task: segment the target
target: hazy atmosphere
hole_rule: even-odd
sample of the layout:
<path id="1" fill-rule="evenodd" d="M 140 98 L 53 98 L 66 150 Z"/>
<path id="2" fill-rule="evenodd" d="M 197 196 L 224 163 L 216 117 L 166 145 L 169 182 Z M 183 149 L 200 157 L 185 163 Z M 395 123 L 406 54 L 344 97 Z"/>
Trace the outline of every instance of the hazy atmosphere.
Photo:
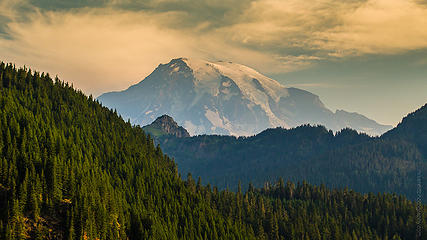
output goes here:
<path id="1" fill-rule="evenodd" d="M 41 1 L 21 0 L 0 0 L 0 50 L 3 60 L 54 74 L 85 92 L 97 96 L 106 91 L 122 90 L 146 77 L 160 63 L 166 63 L 176 57 L 189 57 L 215 61 L 220 60 L 237 62 L 249 66 L 289 87 L 293 86 L 316 93 L 332 109 L 344 109 L 361 113 L 381 123 L 395 125 L 408 113 L 422 106 L 427 100 L 427 0 L 350 0 L 342 1 L 322 0 L 290 1 L 270 0 L 209 0 L 197 1 L 159 0 L 137 1 L 117 0 Z"/>
<path id="2" fill-rule="evenodd" d="M 427 239 L 427 115 L 427 0 L 0 0 L 0 240 L 34 239 L 57 240 L 105 239 L 124 240 L 156 239 L 217 240 L 339 239 L 346 240 L 374 239 L 415 240 Z"/>

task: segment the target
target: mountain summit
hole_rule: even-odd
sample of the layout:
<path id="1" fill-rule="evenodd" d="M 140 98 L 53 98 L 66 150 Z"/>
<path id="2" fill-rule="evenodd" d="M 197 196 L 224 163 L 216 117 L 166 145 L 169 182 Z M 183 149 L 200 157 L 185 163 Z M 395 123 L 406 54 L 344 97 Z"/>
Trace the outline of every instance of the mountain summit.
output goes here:
<path id="1" fill-rule="evenodd" d="M 193 59 L 179 58 L 171 60 L 168 64 L 160 64 L 148 77 L 124 91 L 106 93 L 97 98 L 105 105 L 111 108 L 115 108 L 125 119 L 130 119 L 134 124 L 147 125 L 160 116 L 166 114 L 170 115 L 192 135 L 209 134 L 253 135 L 267 128 L 280 126 L 286 128 L 293 127 L 303 124 L 321 124 L 332 130 L 338 130 L 347 127 L 373 135 L 378 135 L 390 129 L 391 126 L 381 125 L 359 114 L 342 111 L 333 112 L 326 108 L 317 96 L 309 92 L 295 88 L 288 88 L 274 80 L 265 76 L 253 69 L 240 64 L 229 62 L 211 62 Z"/>
<path id="2" fill-rule="evenodd" d="M 185 129 L 177 124 L 173 119 L 173 118 L 167 115 L 163 115 L 159 117 L 154 121 L 154 122 L 149 125 L 143 127 L 144 130 L 148 132 L 157 137 L 165 135 L 172 135 L 179 138 L 184 137 L 190 137 L 190 136 L 186 129 Z"/>

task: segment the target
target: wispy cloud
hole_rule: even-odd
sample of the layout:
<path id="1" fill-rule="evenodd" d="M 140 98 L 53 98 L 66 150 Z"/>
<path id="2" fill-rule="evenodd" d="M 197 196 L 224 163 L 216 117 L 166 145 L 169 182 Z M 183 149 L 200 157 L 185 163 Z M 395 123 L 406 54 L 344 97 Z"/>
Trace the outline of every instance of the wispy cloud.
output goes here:
<path id="1" fill-rule="evenodd" d="M 30 4 L 29 4 L 28 0 L 4 0 L 0 1 L 0 34 L 4 37 L 8 37 L 5 33 L 7 29 L 7 24 L 11 22 L 23 21 L 25 19 L 25 15 L 23 14 L 22 13 L 35 8 Z"/>
<path id="2" fill-rule="evenodd" d="M 319 0 L 198 0 L 147 0 L 141 1 L 119 0 L 72 1 L 64 0 L 50 1 L 46 0 L 1 0 L 0 5 L 0 28 L 4 34 L 0 36 L 1 59 L 22 64 L 32 63 L 35 68 L 58 73 L 66 80 L 73 80 L 77 86 L 87 92 L 97 94 L 107 90 L 120 89 L 140 80 L 152 70 L 158 63 L 167 62 L 170 58 L 183 56 L 219 60 L 229 60 L 249 65 L 265 73 L 276 73 L 293 71 L 309 67 L 322 61 L 366 54 L 392 54 L 427 47 L 427 8 L 424 0 L 351 0 L 347 1 Z"/>
<path id="3" fill-rule="evenodd" d="M 113 89 L 121 89 L 140 80 L 147 75 L 160 63 L 165 63 L 172 58 L 184 56 L 199 58 L 220 59 L 224 56 L 229 60 L 245 63 L 252 66 L 278 66 L 273 58 L 256 51 L 226 44 L 222 39 L 213 34 L 195 35 L 188 31 L 176 30 L 168 28 L 164 28 L 162 24 L 170 18 L 173 18 L 175 13 L 167 13 L 157 14 L 141 12 L 132 12 L 110 9 L 86 9 L 75 12 L 56 12 L 52 11 L 33 13 L 29 22 L 14 22 L 8 23 L 7 33 L 12 38 L 0 40 L 0 50 L 3 60 L 24 64 L 31 63 L 33 67 L 55 73 L 60 73 L 60 77 L 66 80 L 72 80 L 76 86 L 87 92 L 96 94 Z"/>
<path id="4" fill-rule="evenodd" d="M 190 47 L 192 39 L 184 34 L 171 30 L 166 31 L 156 26 L 155 21 L 150 14 L 142 14 L 123 12 L 112 10 L 87 10 L 85 11 L 60 13 L 54 12 L 41 13 L 33 15 L 31 21 L 26 23 L 14 22 L 8 24 L 8 34 L 13 38 L 0 41 L 0 50 L 5 60 L 11 60 L 21 63 L 32 63 L 35 67 L 59 73 L 67 80 L 73 79 L 76 85 L 87 92 L 102 91 L 109 89 L 122 88 L 132 81 L 136 81 L 142 78 L 141 74 L 148 74 L 150 70 L 154 69 L 158 63 L 167 61 L 169 58 L 183 55 L 194 52 Z M 157 19 L 164 16 L 156 16 Z"/>
<path id="5" fill-rule="evenodd" d="M 344 54 L 375 54 L 379 53 L 384 54 L 392 54 L 410 50 L 427 48 L 427 9 L 419 6 L 414 1 L 396 0 L 372 0 L 353 11 L 342 16 L 343 24 L 337 26 L 326 31 L 318 33 L 320 37 L 327 40 L 318 44 L 318 47 Z"/>
<path id="6" fill-rule="evenodd" d="M 239 23 L 221 29 L 234 41 L 252 47 L 274 52 L 287 51 L 292 52 L 288 49 L 295 49 L 306 54 L 310 53 L 319 56 L 339 57 L 364 54 L 391 54 L 414 49 L 427 47 L 427 9 L 412 1 L 402 0 L 336 1 L 329 0 L 321 1 L 310 0 L 306 1 L 292 0 L 287 1 L 273 0 L 262 0 L 254 3 L 241 17 Z"/>

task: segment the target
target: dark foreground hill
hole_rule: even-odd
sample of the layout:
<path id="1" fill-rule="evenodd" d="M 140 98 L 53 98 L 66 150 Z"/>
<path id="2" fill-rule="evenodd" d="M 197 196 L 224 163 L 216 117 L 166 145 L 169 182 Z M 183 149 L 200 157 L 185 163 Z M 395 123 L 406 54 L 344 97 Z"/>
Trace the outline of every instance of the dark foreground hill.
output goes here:
<path id="1" fill-rule="evenodd" d="M 321 126 L 312 126 L 306 125 L 291 129 L 268 129 L 253 137 L 242 137 L 205 135 L 188 138 L 179 138 L 165 134 L 157 139 L 165 153 L 175 158 L 182 174 L 190 172 L 197 176 L 201 176 L 203 180 L 216 185 L 223 189 L 227 187 L 235 190 L 239 180 L 245 187 L 251 182 L 257 187 L 263 186 L 266 181 L 275 181 L 280 177 L 294 181 L 301 181 L 305 180 L 312 184 L 325 184 L 329 187 L 349 187 L 360 192 L 385 192 L 403 194 L 413 200 L 420 196 L 425 203 L 427 199 L 427 185 L 417 183 L 427 175 L 427 104 L 417 111 L 409 115 L 395 128 L 380 137 L 371 137 L 365 134 L 361 134 L 351 129 L 343 129 L 335 134 Z"/>
<path id="2" fill-rule="evenodd" d="M 246 192 L 219 191 L 214 187 L 201 185 L 200 180 L 195 183 L 190 174 L 185 182 L 179 177 L 176 166 L 152 141 L 140 127 L 134 127 L 124 121 L 115 113 L 101 106 L 98 102 L 58 80 L 53 81 L 47 74 L 35 73 L 0 63 L 0 239 L 256 239 L 412 239 L 425 237 L 427 227 L 425 219 L 418 217 L 427 214 L 427 208 L 423 205 L 418 211 L 415 204 L 400 196 L 385 194 L 361 194 L 348 190 L 328 190 L 323 185 L 319 187 L 280 181 L 276 184 L 262 189 L 249 188 Z"/>

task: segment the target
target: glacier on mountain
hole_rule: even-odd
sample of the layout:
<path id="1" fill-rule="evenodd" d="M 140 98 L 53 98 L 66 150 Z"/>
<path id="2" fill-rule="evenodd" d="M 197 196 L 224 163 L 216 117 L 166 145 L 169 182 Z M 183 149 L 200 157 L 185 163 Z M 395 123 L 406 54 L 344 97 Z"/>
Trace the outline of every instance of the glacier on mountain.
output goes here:
<path id="1" fill-rule="evenodd" d="M 133 124 L 147 125 L 160 116 L 166 114 L 173 117 L 178 124 L 184 126 L 191 135 L 210 134 L 253 135 L 267 128 L 280 126 L 286 128 L 293 127 L 303 124 L 321 124 L 332 130 L 338 130 L 347 127 L 373 135 L 379 135 L 392 127 L 383 125 L 356 113 L 349 113 L 341 110 L 334 113 L 325 107 L 318 96 L 306 91 L 295 88 L 288 88 L 276 81 L 263 75 L 255 70 L 240 64 L 229 62 L 211 62 L 195 59 L 179 58 L 171 60 L 168 64 L 161 64 L 145 79 L 123 91 L 106 93 L 97 98 L 106 106 L 116 109 L 123 118 L 131 120 Z"/>

